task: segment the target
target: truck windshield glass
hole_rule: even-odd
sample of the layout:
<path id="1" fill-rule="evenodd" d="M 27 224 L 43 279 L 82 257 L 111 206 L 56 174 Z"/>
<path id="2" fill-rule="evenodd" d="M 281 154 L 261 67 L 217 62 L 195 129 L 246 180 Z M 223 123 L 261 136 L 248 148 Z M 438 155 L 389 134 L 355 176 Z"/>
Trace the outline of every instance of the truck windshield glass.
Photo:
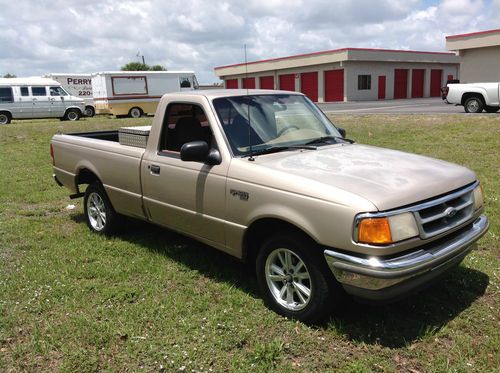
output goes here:
<path id="1" fill-rule="evenodd" d="M 64 90 L 62 87 L 57 86 L 53 86 L 51 87 L 50 88 L 50 95 L 53 96 L 66 96 L 68 95 Z"/>
<path id="2" fill-rule="evenodd" d="M 252 146 L 252 150 L 257 152 L 270 147 L 304 145 L 318 138 L 332 137 L 333 138 L 342 136 L 333 125 L 316 106 L 303 96 L 297 95 L 249 95 L 251 96 L 228 97 L 214 99 L 213 103 L 216 111 L 234 155 L 243 156 L 250 154 L 250 143 Z"/>

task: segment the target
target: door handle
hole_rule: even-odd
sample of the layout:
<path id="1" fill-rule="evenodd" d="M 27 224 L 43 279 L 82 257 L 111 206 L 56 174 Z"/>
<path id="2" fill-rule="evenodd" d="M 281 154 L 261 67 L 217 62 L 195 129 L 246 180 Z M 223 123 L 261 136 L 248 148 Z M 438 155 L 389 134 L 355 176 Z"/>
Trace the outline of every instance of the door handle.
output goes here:
<path id="1" fill-rule="evenodd" d="M 148 168 L 150 168 L 152 174 L 158 174 L 159 176 L 160 172 L 160 166 L 156 165 L 152 165 Z"/>

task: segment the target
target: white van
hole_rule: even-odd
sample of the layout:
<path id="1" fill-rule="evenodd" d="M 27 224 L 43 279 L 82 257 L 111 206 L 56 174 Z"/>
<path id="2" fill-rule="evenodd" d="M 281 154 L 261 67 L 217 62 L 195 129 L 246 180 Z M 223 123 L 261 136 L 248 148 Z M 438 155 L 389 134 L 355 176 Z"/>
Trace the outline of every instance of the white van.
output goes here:
<path id="1" fill-rule="evenodd" d="M 13 119 L 54 118 L 59 118 L 72 121 L 79 120 L 85 109 L 85 104 L 82 99 L 69 95 L 61 86 L 61 84 L 51 79 L 43 78 L 0 78 L 0 124 L 8 124 Z"/>
<path id="2" fill-rule="evenodd" d="M 83 99 L 86 105 L 84 115 L 88 117 L 93 117 L 95 114 L 95 106 L 92 94 L 92 83 L 91 74 L 83 74 L 61 73 L 51 73 L 43 76 L 43 77 L 53 79 L 60 83 L 65 90 L 71 95 Z"/>
<path id="3" fill-rule="evenodd" d="M 98 114 L 112 114 L 118 117 L 127 116 L 135 118 L 139 117 L 145 114 L 154 114 L 161 97 L 166 93 L 186 91 L 190 91 L 198 89 L 198 83 L 195 75 L 193 71 L 110 71 L 106 72 L 92 73 L 92 82 L 93 96 L 96 108 Z"/>

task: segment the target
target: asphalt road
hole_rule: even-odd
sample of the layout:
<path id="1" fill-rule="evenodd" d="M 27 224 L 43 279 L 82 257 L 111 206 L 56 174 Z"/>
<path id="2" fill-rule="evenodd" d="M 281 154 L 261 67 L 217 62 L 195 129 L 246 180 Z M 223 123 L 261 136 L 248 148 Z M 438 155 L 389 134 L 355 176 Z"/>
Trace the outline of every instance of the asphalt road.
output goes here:
<path id="1" fill-rule="evenodd" d="M 464 107 L 447 104 L 440 98 L 424 98 L 422 99 L 387 100 L 377 101 L 343 102 L 335 103 L 322 103 L 316 104 L 326 113 L 366 114 L 457 114 L 461 113 L 465 114 Z"/>

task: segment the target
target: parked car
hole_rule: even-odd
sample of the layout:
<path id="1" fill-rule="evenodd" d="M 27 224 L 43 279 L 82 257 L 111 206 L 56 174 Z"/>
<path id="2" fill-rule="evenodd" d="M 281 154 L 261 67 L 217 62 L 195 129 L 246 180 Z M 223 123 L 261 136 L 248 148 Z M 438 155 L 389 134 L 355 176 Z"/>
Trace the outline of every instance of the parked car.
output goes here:
<path id="1" fill-rule="evenodd" d="M 88 228 L 98 234 L 106 234 L 118 227 L 120 214 L 158 224 L 194 238 L 254 265 L 259 286 L 266 304 L 282 315 L 309 322 L 321 319 L 340 301 L 344 292 L 372 301 L 386 300 L 404 296 L 435 279 L 444 272 L 458 265 L 488 228 L 488 219 L 483 213 L 483 198 L 481 186 L 474 172 L 462 166 L 414 154 L 359 144 L 345 138 L 345 131 L 335 127 L 323 113 L 304 95 L 294 92 L 258 90 L 209 90 L 163 95 L 151 127 L 125 128 L 118 130 L 55 135 L 52 139 L 51 150 L 55 181 L 71 191 L 71 198 L 84 197 L 84 213 Z"/>
<path id="2" fill-rule="evenodd" d="M 446 98 L 449 104 L 462 105 L 467 113 L 480 113 L 484 110 L 489 113 L 494 113 L 500 110 L 500 83 L 471 83 L 467 84 L 452 84 L 448 85 L 449 90 L 448 90 Z"/>
<path id="3" fill-rule="evenodd" d="M 82 99 L 69 95 L 61 86 L 61 84 L 51 79 L 41 78 L 0 78 L 0 124 L 6 124 L 10 123 L 12 119 L 55 118 L 57 118 L 74 121 L 80 119 L 85 108 L 85 104 Z"/>

